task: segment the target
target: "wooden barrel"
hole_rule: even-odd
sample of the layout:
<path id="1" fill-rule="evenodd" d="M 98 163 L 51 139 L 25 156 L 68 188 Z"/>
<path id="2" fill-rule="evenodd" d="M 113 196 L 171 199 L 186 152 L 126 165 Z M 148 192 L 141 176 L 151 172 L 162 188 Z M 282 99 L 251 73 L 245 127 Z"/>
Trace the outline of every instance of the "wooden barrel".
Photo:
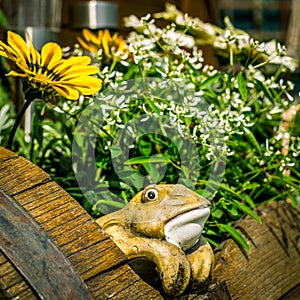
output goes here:
<path id="1" fill-rule="evenodd" d="M 127 258 L 99 226 L 74 199 L 59 186 L 42 170 L 27 160 L 0 146 L 0 299 L 123 299 L 167 299 L 162 293 L 145 282 L 130 268 Z M 283 202 L 262 207 L 258 212 L 263 220 L 262 226 L 247 216 L 238 225 L 239 230 L 248 239 L 252 252 L 246 253 L 231 240 L 226 241 L 220 251 L 216 251 L 217 262 L 207 292 L 192 292 L 177 299 L 260 299 L 295 299 L 292 295 L 299 295 L 300 275 L 300 211 Z"/>

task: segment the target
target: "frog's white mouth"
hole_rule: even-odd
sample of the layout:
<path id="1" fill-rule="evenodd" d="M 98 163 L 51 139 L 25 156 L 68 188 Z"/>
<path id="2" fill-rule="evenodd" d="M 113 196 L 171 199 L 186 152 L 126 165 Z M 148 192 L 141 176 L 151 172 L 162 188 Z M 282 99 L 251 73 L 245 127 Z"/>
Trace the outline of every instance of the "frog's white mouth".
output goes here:
<path id="1" fill-rule="evenodd" d="M 175 245 L 184 250 L 190 249 L 192 247 L 197 243 L 200 237 L 203 230 L 204 225 L 209 216 L 210 212 L 210 207 L 206 205 L 206 207 L 195 209 L 179 215 L 167 222 L 164 228 L 164 234 L 167 241 Z"/>

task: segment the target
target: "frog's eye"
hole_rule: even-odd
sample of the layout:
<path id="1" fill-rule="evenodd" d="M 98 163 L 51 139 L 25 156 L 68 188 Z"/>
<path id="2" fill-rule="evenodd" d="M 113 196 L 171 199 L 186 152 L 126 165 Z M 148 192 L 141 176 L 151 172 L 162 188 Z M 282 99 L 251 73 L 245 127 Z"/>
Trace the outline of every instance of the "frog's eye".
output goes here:
<path id="1" fill-rule="evenodd" d="M 146 191 L 145 196 L 146 200 L 151 201 L 155 201 L 158 197 L 158 191 L 155 189 L 150 189 Z"/>

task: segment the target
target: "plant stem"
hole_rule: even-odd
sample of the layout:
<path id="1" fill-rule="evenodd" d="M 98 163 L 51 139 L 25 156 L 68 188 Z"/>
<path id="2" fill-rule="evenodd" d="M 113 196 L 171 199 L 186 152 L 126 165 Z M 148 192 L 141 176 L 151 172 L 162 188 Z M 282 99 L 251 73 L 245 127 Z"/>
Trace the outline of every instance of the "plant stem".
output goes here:
<path id="1" fill-rule="evenodd" d="M 17 130 L 22 120 L 25 113 L 25 112 L 31 103 L 33 101 L 29 100 L 26 100 L 20 112 L 17 116 L 13 127 L 10 133 L 7 145 L 7 148 L 11 150 L 13 142 L 14 137 Z"/>

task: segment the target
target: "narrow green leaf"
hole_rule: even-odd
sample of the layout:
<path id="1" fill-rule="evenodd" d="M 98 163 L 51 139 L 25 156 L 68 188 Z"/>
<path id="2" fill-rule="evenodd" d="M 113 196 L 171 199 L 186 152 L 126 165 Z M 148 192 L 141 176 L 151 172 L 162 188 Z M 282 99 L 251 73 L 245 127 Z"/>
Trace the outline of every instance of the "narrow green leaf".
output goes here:
<path id="1" fill-rule="evenodd" d="M 139 157 L 135 157 L 128 160 L 123 163 L 128 165 L 133 164 L 140 164 L 157 163 L 168 163 L 169 161 L 169 159 L 163 156 L 141 156 Z"/>
<path id="2" fill-rule="evenodd" d="M 260 80 L 256 80 L 257 84 L 260 86 L 264 93 L 271 102 L 272 103 L 274 103 L 274 98 L 271 92 L 267 86 L 262 82 Z"/>
<path id="3" fill-rule="evenodd" d="M 215 241 L 211 239 L 206 236 L 205 237 L 209 244 L 215 246 L 213 247 L 218 247 L 219 245 L 219 244 L 215 242 Z"/>
<path id="4" fill-rule="evenodd" d="M 243 100 L 246 101 L 248 98 L 247 88 L 246 83 L 244 77 L 242 73 L 239 73 L 237 76 L 238 88 L 240 93 Z"/>
<path id="5" fill-rule="evenodd" d="M 96 205 L 97 207 L 102 205 L 106 205 L 111 207 L 120 208 L 120 209 L 124 207 L 125 205 L 125 203 L 123 203 L 111 200 L 106 200 L 102 199 L 104 200 L 99 200 L 95 203 L 95 207 Z"/>
<path id="6" fill-rule="evenodd" d="M 73 135 L 72 129 L 71 129 L 65 124 L 63 124 L 65 131 L 70 142 L 72 143 L 73 141 L 74 136 Z"/>
<path id="7" fill-rule="evenodd" d="M 254 209 L 256 206 L 254 202 L 251 197 L 247 194 L 243 193 L 243 195 L 242 195 L 245 201 L 249 204 L 252 209 Z M 254 184 L 253 183 L 254 190 L 260 185 L 258 184 L 259 185 Z"/>
<path id="8" fill-rule="evenodd" d="M 247 242 L 239 232 L 234 228 L 231 225 L 227 224 L 217 224 L 221 231 L 229 233 L 236 241 L 238 243 L 244 248 L 248 251 L 250 251 L 250 247 Z"/>
<path id="9" fill-rule="evenodd" d="M 0 25 L 4 27 L 5 28 L 9 28 L 9 24 L 7 20 L 5 15 L 1 9 L 0 12 Z"/>
<path id="10" fill-rule="evenodd" d="M 141 139 L 138 144 L 138 148 L 140 152 L 143 156 L 150 156 L 153 150 L 152 151 L 153 146 L 152 148 L 152 143 L 148 141 Z"/>
<path id="11" fill-rule="evenodd" d="M 213 75 L 215 76 L 210 77 L 207 79 L 200 85 L 201 89 L 203 89 L 211 85 L 221 77 L 224 75 L 220 73 L 217 74 Z"/>
<path id="12" fill-rule="evenodd" d="M 244 130 L 245 134 L 249 141 L 259 153 L 261 156 L 262 154 L 262 152 L 260 146 L 252 132 L 246 127 L 244 127 Z"/>
<path id="13" fill-rule="evenodd" d="M 160 110 L 155 104 L 152 99 L 151 99 L 147 97 L 144 98 L 147 103 L 148 103 L 151 108 L 155 113 L 160 114 Z"/>
<path id="14" fill-rule="evenodd" d="M 241 200 L 244 200 L 242 196 L 234 191 L 229 187 L 224 184 L 221 184 L 212 180 L 207 181 L 203 180 L 201 181 L 209 186 L 207 187 L 213 186 L 211 187 L 219 188 L 231 194 L 237 198 Z"/>
<path id="15" fill-rule="evenodd" d="M 293 178 L 286 176 L 281 177 L 283 178 L 275 176 L 272 178 L 278 178 L 276 179 L 284 181 L 287 184 L 291 186 L 292 186 L 298 190 L 300 190 L 299 181 L 295 180 L 296 182 L 293 181 Z"/>
<path id="16" fill-rule="evenodd" d="M 290 198 L 292 205 L 296 208 L 297 208 L 299 204 L 298 201 L 295 196 L 291 193 L 289 193 L 288 196 Z"/>
<path id="17" fill-rule="evenodd" d="M 139 66 L 139 64 L 136 64 L 132 66 L 123 77 L 123 79 L 124 81 L 129 79 L 138 68 Z"/>
<path id="18" fill-rule="evenodd" d="M 181 168 L 183 172 L 185 177 L 188 178 L 190 177 L 190 169 L 186 166 L 182 165 L 184 166 L 181 166 Z"/>
<path id="19" fill-rule="evenodd" d="M 248 207 L 242 203 L 238 201 L 234 200 L 231 200 L 238 208 L 246 214 L 250 216 L 254 219 L 259 223 L 261 224 L 262 222 L 261 220 L 252 209 Z"/>

